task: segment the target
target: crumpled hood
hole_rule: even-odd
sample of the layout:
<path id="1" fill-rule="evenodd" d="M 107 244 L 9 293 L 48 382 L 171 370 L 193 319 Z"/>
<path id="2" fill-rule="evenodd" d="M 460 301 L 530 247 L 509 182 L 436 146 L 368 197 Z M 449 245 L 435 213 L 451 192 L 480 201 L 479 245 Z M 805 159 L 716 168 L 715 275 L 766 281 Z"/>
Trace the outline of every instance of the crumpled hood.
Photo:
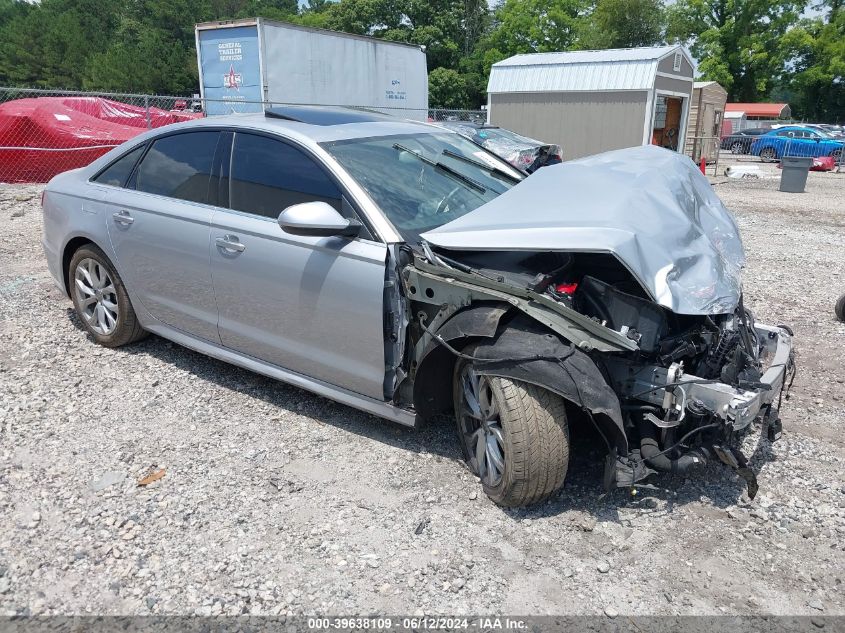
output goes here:
<path id="1" fill-rule="evenodd" d="M 659 304 L 679 314 L 716 314 L 733 312 L 741 295 L 741 268 L 746 261 L 737 225 L 704 176 L 688 157 L 652 145 L 609 152 L 541 169 L 500 196 L 477 209 L 421 236 L 430 244 L 446 249 L 465 250 L 607 252 L 615 254 Z"/>

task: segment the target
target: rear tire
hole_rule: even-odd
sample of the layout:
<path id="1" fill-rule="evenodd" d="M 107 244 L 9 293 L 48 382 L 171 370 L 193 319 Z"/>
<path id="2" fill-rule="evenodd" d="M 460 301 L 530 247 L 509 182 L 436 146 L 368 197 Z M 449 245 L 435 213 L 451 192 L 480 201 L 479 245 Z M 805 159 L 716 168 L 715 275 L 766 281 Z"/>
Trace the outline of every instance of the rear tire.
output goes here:
<path id="1" fill-rule="evenodd" d="M 841 321 L 845 322 L 845 294 L 838 299 L 835 305 L 835 313 L 837 318 Z"/>
<path id="2" fill-rule="evenodd" d="M 563 486 L 568 466 L 569 439 L 564 400 L 550 391 L 531 384 L 499 377 L 474 374 L 471 361 L 459 360 L 454 372 L 454 401 L 457 426 L 464 456 L 471 470 L 480 477 L 485 494 L 499 506 L 518 507 L 544 502 Z M 476 413 L 481 412 L 486 421 L 472 415 L 471 391 L 466 385 L 476 380 Z M 490 415 L 484 415 L 485 405 L 489 408 Z"/>
<path id="3" fill-rule="evenodd" d="M 122 280 L 113 265 L 103 251 L 92 243 L 78 249 L 71 258 L 68 271 L 68 279 L 70 294 L 77 314 L 83 326 L 96 342 L 107 347 L 118 347 L 139 340 L 147 335 L 140 325 Z"/>
<path id="4" fill-rule="evenodd" d="M 759 154 L 762 161 L 768 163 L 775 162 L 779 159 L 776 150 L 771 147 L 766 147 L 761 150 Z"/>

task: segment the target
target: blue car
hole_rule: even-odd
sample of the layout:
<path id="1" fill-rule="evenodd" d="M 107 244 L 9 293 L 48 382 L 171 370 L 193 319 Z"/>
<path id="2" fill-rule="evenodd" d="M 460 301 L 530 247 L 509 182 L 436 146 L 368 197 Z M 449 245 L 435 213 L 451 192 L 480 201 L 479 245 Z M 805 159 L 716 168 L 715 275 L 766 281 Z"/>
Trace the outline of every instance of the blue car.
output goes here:
<path id="1" fill-rule="evenodd" d="M 756 138 L 751 144 L 750 153 L 761 158 L 762 162 L 774 162 L 785 156 L 815 157 L 832 156 L 839 160 L 842 154 L 844 143 L 828 133 L 819 129 L 802 126 L 784 126 L 770 131 L 763 135 Z"/>

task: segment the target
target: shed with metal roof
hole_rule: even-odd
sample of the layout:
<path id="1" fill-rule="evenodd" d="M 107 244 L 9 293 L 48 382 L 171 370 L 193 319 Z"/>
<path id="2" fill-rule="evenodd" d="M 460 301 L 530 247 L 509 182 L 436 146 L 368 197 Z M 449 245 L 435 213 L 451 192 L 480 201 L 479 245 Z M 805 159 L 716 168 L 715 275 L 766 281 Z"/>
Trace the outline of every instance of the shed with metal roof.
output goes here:
<path id="1" fill-rule="evenodd" d="M 652 143 L 679 151 L 683 151 L 693 87 L 694 60 L 682 45 L 671 46 L 527 54 L 512 56 L 493 65 L 488 83 L 488 114 L 490 123 L 511 129 L 524 135 L 561 145 L 566 160 L 610 150 Z"/>

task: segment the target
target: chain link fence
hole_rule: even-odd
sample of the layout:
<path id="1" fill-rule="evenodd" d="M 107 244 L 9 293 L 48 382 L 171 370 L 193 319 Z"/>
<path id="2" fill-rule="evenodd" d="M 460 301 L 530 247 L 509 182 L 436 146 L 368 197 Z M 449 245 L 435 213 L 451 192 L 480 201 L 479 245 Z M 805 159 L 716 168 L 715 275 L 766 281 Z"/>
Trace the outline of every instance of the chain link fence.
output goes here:
<path id="1" fill-rule="evenodd" d="M 215 114 L 259 113 L 270 107 L 288 104 L 237 100 L 215 101 L 201 99 L 197 96 L 188 97 L 123 93 L 70 91 L 0 87 L 0 182 L 46 182 L 58 173 L 85 166 L 110 150 L 146 130 Z M 361 109 L 371 109 L 402 118 L 433 121 L 467 121 L 481 123 L 487 119 L 485 111 L 432 108 L 427 111 L 412 111 L 408 109 L 360 106 Z"/>
<path id="2" fill-rule="evenodd" d="M 199 97 L 70 91 L 0 87 L 0 182 L 46 182 L 55 175 L 67 170 L 85 166 L 114 147 L 149 129 L 215 114 L 262 112 L 265 108 L 287 104 L 239 100 L 211 101 Z M 761 141 L 759 136 L 730 136 L 721 138 L 713 136 L 687 137 L 683 151 L 697 164 L 704 162 L 705 173 L 719 175 L 720 168 L 739 162 L 777 162 L 784 156 L 807 156 L 823 162 L 815 167 L 828 168 L 832 158 L 837 171 L 845 171 L 845 161 L 839 144 L 807 138 L 778 137 L 771 143 Z M 403 118 L 436 122 L 460 122 L 485 123 L 486 111 L 432 108 L 427 111 L 418 111 L 397 107 L 366 108 Z M 753 121 L 756 128 L 762 124 L 783 125 L 790 122 L 775 120 L 767 122 Z"/>

